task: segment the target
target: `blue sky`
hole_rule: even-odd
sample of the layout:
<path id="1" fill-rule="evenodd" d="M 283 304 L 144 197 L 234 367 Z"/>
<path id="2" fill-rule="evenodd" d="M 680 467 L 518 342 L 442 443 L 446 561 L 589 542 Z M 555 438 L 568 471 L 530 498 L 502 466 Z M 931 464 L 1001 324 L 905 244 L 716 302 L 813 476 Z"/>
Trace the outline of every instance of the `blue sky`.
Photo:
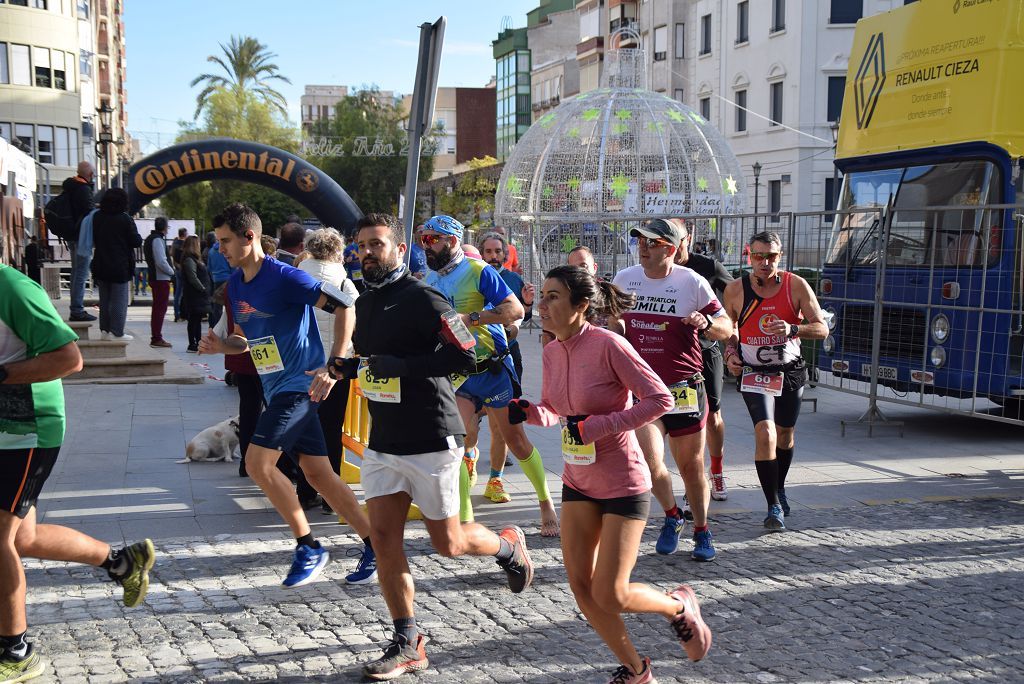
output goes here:
<path id="1" fill-rule="evenodd" d="M 439 86 L 484 86 L 495 70 L 490 46 L 508 15 L 515 27 L 526 26 L 526 13 L 538 5 L 538 0 L 419 0 L 293 0 L 286 2 L 263 0 L 176 0 L 172 2 L 133 0 L 125 3 L 125 20 L 129 131 L 139 139 L 145 154 L 172 143 L 179 120 L 192 118 L 197 90 L 188 86 L 193 77 L 219 67 L 206 62 L 207 55 L 222 53 L 218 44 L 227 42 L 231 35 L 252 35 L 278 55 L 276 63 L 293 84 L 280 83 L 279 89 L 289 101 L 291 120 L 299 122 L 299 97 L 305 85 L 378 85 L 381 89 L 410 94 L 414 80 L 420 25 L 446 15 L 448 21 L 439 80 Z"/>

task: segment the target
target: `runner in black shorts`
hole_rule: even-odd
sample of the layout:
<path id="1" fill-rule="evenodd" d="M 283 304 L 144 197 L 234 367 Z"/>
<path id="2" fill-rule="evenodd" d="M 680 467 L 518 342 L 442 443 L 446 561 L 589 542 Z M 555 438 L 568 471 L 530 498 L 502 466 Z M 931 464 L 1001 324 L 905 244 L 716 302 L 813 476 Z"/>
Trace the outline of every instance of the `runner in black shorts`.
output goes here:
<path id="1" fill-rule="evenodd" d="M 82 369 L 82 358 L 76 343 L 77 335 L 63 322 L 40 285 L 9 266 L 0 264 L 0 465 L 0 592 L 4 598 L 0 614 L 0 682 L 18 682 L 40 676 L 46 665 L 26 639 L 27 626 L 25 606 L 26 581 L 21 559 L 26 557 L 73 562 L 104 568 L 124 589 L 123 603 L 130 608 L 141 604 L 147 592 L 156 552 L 149 538 L 120 550 L 68 527 L 36 524 L 36 501 L 57 459 L 65 434 L 64 394 L 60 379 Z"/>
<path id="2" fill-rule="evenodd" d="M 724 376 L 724 364 L 719 343 L 702 335 L 700 339 L 703 359 L 703 373 L 708 398 L 707 445 L 710 458 L 709 479 L 711 486 L 711 498 L 722 502 L 727 499 L 727 489 L 723 469 L 725 425 L 720 410 Z M 721 262 L 711 257 L 690 252 L 694 227 L 684 222 L 685 236 L 675 257 L 675 263 L 690 268 L 707 280 L 720 301 L 726 286 L 734 280 L 732 276 Z"/>
<path id="3" fill-rule="evenodd" d="M 785 481 L 793 458 L 795 429 L 806 372 L 801 354 L 800 339 L 824 340 L 828 332 L 822 313 L 812 289 L 803 278 L 778 269 L 783 249 L 777 233 L 765 232 L 753 235 L 748 244 L 753 271 L 725 289 L 725 308 L 739 329 L 726 346 L 726 359 L 731 373 L 739 377 L 738 384 L 754 424 L 755 436 L 755 466 L 768 506 L 764 526 L 773 532 L 785 530 L 784 518 L 791 513 L 785 490 Z"/>

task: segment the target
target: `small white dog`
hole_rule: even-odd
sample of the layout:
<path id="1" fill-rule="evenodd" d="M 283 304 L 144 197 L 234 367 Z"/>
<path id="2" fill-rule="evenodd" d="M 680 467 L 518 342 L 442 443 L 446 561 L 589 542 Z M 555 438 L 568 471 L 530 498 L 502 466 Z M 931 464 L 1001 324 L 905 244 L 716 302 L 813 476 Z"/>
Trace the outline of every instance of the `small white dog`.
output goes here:
<path id="1" fill-rule="evenodd" d="M 191 461 L 217 461 L 232 462 L 235 451 L 239 446 L 238 427 L 238 415 L 203 430 L 187 444 L 185 458 L 176 463 L 187 463 Z"/>

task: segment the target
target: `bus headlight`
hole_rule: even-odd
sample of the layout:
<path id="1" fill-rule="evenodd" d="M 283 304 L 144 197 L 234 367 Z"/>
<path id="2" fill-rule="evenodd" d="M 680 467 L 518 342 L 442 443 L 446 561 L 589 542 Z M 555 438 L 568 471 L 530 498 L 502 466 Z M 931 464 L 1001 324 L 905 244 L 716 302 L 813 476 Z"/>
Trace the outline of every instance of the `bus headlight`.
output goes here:
<path id="1" fill-rule="evenodd" d="M 822 344 L 823 352 L 831 354 L 834 348 L 835 342 L 834 336 L 830 335 L 825 338 Z"/>
<path id="2" fill-rule="evenodd" d="M 950 325 L 947 317 L 943 314 L 940 314 L 931 321 L 931 335 L 934 342 L 941 344 L 945 342 L 948 338 L 950 330 Z"/>
<path id="3" fill-rule="evenodd" d="M 835 309 L 829 305 L 823 311 L 824 317 L 829 331 L 835 330 L 837 323 L 837 315 Z"/>
<path id="4" fill-rule="evenodd" d="M 931 349 L 930 358 L 931 362 L 936 368 L 940 368 L 945 364 L 947 356 L 945 349 L 941 346 L 936 346 Z"/>

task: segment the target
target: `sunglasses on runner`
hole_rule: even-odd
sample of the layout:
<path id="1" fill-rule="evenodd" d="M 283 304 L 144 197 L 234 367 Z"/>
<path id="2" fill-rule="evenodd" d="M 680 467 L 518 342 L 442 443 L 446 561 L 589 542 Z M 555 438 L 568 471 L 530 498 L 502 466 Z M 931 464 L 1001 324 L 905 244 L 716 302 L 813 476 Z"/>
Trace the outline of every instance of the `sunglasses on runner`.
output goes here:
<path id="1" fill-rule="evenodd" d="M 446 235 L 434 234 L 430 235 L 421 235 L 419 239 L 422 245 L 427 246 L 433 246 L 447 237 Z"/>
<path id="2" fill-rule="evenodd" d="M 781 253 L 769 252 L 751 252 L 750 255 L 751 260 L 755 260 L 764 261 L 769 263 L 777 261 L 781 257 Z"/>
<path id="3" fill-rule="evenodd" d="M 649 248 L 664 247 L 674 246 L 672 244 L 659 238 L 639 237 L 638 240 L 638 244 L 642 244 Z"/>

